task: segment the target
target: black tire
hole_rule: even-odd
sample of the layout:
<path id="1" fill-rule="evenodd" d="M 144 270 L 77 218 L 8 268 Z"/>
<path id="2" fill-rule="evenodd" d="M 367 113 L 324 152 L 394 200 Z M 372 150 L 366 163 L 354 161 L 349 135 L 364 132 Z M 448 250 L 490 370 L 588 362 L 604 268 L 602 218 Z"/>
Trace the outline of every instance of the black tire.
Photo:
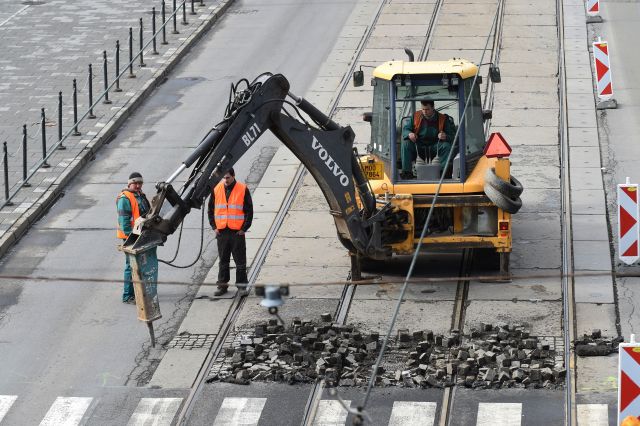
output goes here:
<path id="1" fill-rule="evenodd" d="M 510 177 L 510 182 L 507 182 L 500 178 L 495 174 L 495 168 L 488 168 L 485 174 L 485 185 L 489 185 L 496 189 L 499 192 L 503 194 L 508 198 L 515 199 L 521 195 L 523 191 L 523 187 L 520 181 L 513 176 Z"/>
<path id="2" fill-rule="evenodd" d="M 511 198 L 506 196 L 490 185 L 485 185 L 485 193 L 490 200 L 499 208 L 503 210 L 508 213 L 513 214 L 517 213 L 522 206 L 522 201 L 519 197 Z"/>

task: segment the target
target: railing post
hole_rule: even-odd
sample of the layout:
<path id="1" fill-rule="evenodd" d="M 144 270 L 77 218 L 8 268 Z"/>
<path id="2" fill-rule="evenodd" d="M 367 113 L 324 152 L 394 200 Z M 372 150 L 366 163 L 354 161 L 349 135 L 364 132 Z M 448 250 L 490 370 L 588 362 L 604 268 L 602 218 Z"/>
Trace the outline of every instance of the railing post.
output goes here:
<path id="1" fill-rule="evenodd" d="M 156 26 L 156 10 L 154 6 L 152 9 L 152 35 L 153 33 L 152 46 L 153 49 L 152 54 L 154 55 L 158 55 L 159 53 L 157 50 Z"/>
<path id="2" fill-rule="evenodd" d="M 182 7 L 182 25 L 188 25 L 188 23 L 186 19 L 186 0 L 183 0 Z"/>
<path id="3" fill-rule="evenodd" d="M 89 108 L 89 113 L 88 118 L 91 119 L 95 119 L 96 117 L 93 112 L 93 107 L 92 109 L 93 101 L 93 89 L 92 85 L 93 77 L 92 64 L 89 64 L 88 69 L 89 77 L 88 86 Z"/>
<path id="4" fill-rule="evenodd" d="M 108 81 L 108 68 L 107 53 L 105 49 L 103 52 L 103 69 L 104 91 L 105 95 L 104 97 L 103 104 L 111 104 L 112 102 L 113 101 L 109 100 Z"/>
<path id="5" fill-rule="evenodd" d="M 147 65 L 144 63 L 143 54 L 143 48 L 144 44 L 143 41 L 143 18 L 139 18 L 139 35 L 140 57 L 139 55 L 140 61 L 140 67 L 144 67 Z"/>
<path id="6" fill-rule="evenodd" d="M 4 166 L 5 196 L 5 205 L 10 206 L 14 205 L 13 204 L 13 203 L 9 201 L 9 187 L 8 176 L 9 178 L 8 169 L 8 158 L 7 143 L 5 140 L 3 143 L 3 162 Z"/>
<path id="7" fill-rule="evenodd" d="M 192 15 L 196 15 L 194 1 L 195 0 L 191 0 L 191 10 L 190 14 Z"/>
<path id="8" fill-rule="evenodd" d="M 28 154 L 27 149 L 27 125 L 25 124 L 24 123 L 23 128 L 22 148 L 23 154 L 23 187 L 29 187 L 32 185 L 31 184 L 27 182 L 27 158 Z"/>
<path id="9" fill-rule="evenodd" d="M 81 132 L 78 131 L 78 127 L 77 125 L 78 121 L 77 106 L 77 82 L 75 78 L 73 80 L 73 104 L 74 126 L 74 130 L 73 135 L 76 136 L 80 136 Z"/>
<path id="10" fill-rule="evenodd" d="M 176 0 L 173 0 L 172 4 L 173 6 L 173 12 L 172 16 L 173 20 L 173 29 L 172 33 L 175 34 L 179 34 L 178 30 L 177 29 L 177 15 Z"/>
<path id="11" fill-rule="evenodd" d="M 200 0 L 200 6 L 205 6 L 204 0 Z"/>
<path id="12" fill-rule="evenodd" d="M 114 90 L 116 92 L 121 92 L 122 90 L 120 87 L 120 78 L 119 80 L 120 70 L 119 66 L 120 64 L 120 44 L 119 40 L 116 40 L 115 66 L 116 70 L 115 69 L 116 87 Z"/>
<path id="13" fill-rule="evenodd" d="M 48 168 L 51 166 L 47 163 L 46 158 L 46 127 L 45 123 L 46 119 L 45 112 L 45 108 L 41 108 L 41 125 L 42 147 L 42 151 L 43 161 L 42 168 Z"/>
<path id="14" fill-rule="evenodd" d="M 165 45 L 169 43 L 167 42 L 166 37 L 166 5 L 164 0 L 162 2 L 161 14 L 162 16 L 162 36 L 163 40 L 162 40 L 161 44 Z"/>
<path id="15" fill-rule="evenodd" d="M 61 141 L 62 141 L 62 133 L 63 135 L 62 126 L 62 120 L 63 114 L 62 110 L 63 106 L 62 97 L 62 93 L 63 92 L 59 91 L 58 100 L 58 139 L 60 143 L 58 146 L 59 151 L 60 150 L 66 150 L 66 148 Z"/>
<path id="16" fill-rule="evenodd" d="M 129 73 L 128 77 L 130 78 L 134 78 L 136 77 L 134 73 L 133 72 L 133 38 L 132 27 L 129 27 Z"/>

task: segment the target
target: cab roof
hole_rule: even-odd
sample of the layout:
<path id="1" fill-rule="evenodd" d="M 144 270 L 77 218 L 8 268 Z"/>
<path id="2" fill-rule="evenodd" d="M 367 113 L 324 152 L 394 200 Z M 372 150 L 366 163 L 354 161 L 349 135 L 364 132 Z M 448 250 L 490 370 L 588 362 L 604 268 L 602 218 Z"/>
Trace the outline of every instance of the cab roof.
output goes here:
<path id="1" fill-rule="evenodd" d="M 474 64 L 464 59 L 451 59 L 446 61 L 429 61 L 421 62 L 391 61 L 385 62 L 374 69 L 372 76 L 386 80 L 392 80 L 395 75 L 438 75 L 456 73 L 463 79 L 475 76 L 478 71 L 478 67 Z"/>

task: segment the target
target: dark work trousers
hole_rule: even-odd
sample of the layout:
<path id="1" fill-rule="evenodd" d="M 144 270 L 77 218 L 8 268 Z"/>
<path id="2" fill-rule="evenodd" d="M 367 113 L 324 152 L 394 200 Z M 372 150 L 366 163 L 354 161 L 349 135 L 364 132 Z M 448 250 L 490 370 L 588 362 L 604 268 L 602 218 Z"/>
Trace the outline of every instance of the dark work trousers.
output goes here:
<path id="1" fill-rule="evenodd" d="M 236 268 L 236 284 L 241 283 L 248 283 L 246 264 L 246 244 L 244 235 L 238 235 L 237 231 L 226 228 L 221 231 L 217 237 L 217 243 L 219 258 L 219 264 L 218 285 L 223 285 L 228 283 L 230 279 L 230 259 L 232 255 Z"/>

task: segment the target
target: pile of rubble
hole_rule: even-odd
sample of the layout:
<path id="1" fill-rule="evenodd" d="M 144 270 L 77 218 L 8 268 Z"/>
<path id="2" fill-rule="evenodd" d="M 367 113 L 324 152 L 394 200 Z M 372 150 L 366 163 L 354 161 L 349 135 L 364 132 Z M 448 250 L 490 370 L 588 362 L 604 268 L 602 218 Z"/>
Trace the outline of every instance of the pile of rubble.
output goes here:
<path id="1" fill-rule="evenodd" d="M 480 324 L 478 328 L 471 329 L 470 335 L 463 337 L 456 329 L 446 336 L 427 331 L 400 330 L 396 338 L 389 343 L 389 350 L 404 354 L 403 362 L 386 370 L 379 366 L 375 384 L 383 386 L 420 387 L 441 387 L 459 385 L 474 388 L 503 388 L 507 387 L 534 388 L 562 386 L 566 372 L 561 358 L 548 343 L 530 335 L 524 326 Z M 339 386 L 366 386 L 382 342 L 378 333 L 361 333 L 354 326 L 332 323 L 331 314 L 323 314 L 320 323 L 295 318 L 289 327 L 282 326 L 274 319 L 256 326 L 252 333 L 238 334 L 230 347 L 225 348 L 224 359 L 208 380 L 247 384 L 251 381 L 273 381 L 289 383 L 310 383 L 320 378 Z"/>
<path id="2" fill-rule="evenodd" d="M 601 330 L 596 329 L 591 332 L 591 335 L 584 334 L 581 338 L 576 339 L 574 342 L 574 347 L 575 351 L 578 356 L 606 356 L 612 353 L 618 352 L 618 345 L 624 341 L 623 337 L 607 338 L 602 336 Z"/>

